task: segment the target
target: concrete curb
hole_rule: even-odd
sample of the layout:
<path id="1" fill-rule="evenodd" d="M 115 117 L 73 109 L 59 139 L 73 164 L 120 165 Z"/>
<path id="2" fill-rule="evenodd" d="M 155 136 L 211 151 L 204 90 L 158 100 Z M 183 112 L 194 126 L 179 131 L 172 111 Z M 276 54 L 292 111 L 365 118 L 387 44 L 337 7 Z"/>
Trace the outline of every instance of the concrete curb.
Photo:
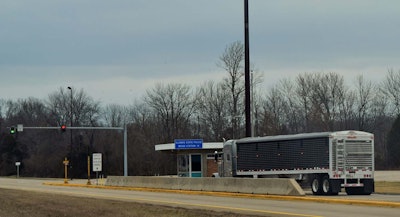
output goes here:
<path id="1" fill-rule="evenodd" d="M 126 177 L 122 176 L 109 176 L 107 178 L 106 185 L 110 186 L 133 187 L 155 188 L 160 189 L 185 190 L 199 191 L 220 192 L 245 193 L 254 194 L 282 195 L 303 196 L 306 194 L 294 179 L 276 178 L 263 179 L 243 178 L 205 178 L 169 177 L 145 176 L 130 176 Z"/>

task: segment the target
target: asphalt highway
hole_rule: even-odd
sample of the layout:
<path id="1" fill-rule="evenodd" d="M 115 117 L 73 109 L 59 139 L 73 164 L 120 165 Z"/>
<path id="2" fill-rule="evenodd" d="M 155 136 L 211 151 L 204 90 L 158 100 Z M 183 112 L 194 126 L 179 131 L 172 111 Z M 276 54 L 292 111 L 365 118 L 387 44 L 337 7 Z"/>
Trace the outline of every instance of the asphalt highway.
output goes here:
<path id="1" fill-rule="evenodd" d="M 276 197 L 272 196 L 261 197 L 226 195 L 217 193 L 204 195 L 205 194 L 170 192 L 164 192 L 160 191 L 152 192 L 142 190 L 126 189 L 112 189 L 100 186 L 85 187 L 84 180 L 77 180 L 69 183 L 69 185 L 63 185 L 61 180 L 15 179 L 9 178 L 0 178 L 0 188 L 16 189 L 23 190 L 44 192 L 62 194 L 84 197 L 117 200 L 164 205 L 175 207 L 181 207 L 199 209 L 208 209 L 218 211 L 225 211 L 268 216 L 360 216 L 364 217 L 373 216 L 399 216 L 400 210 L 400 195 L 384 195 L 374 194 L 370 196 L 350 196 L 340 195 L 336 197 L 316 197 L 312 196 L 298 197 Z"/>

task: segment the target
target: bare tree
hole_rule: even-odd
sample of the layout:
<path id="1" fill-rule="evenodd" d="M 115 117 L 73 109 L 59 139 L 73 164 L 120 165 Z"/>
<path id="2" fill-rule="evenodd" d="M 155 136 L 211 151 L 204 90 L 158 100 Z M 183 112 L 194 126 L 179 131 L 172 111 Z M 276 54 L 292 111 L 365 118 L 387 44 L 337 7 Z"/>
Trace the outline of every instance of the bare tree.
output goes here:
<path id="1" fill-rule="evenodd" d="M 128 154 L 130 161 L 128 162 L 129 174 L 134 175 L 138 175 L 173 174 L 176 170 L 176 158 L 174 154 L 154 152 L 154 145 L 165 142 L 163 134 L 165 134 L 165 130 L 162 126 L 161 122 L 158 117 L 158 111 L 152 108 L 145 102 L 136 100 L 130 109 L 130 123 L 128 129 L 128 140 L 129 144 Z"/>
<path id="2" fill-rule="evenodd" d="M 131 107 L 130 112 L 130 119 L 132 123 L 132 124 L 137 125 L 138 131 L 144 135 L 146 135 L 155 134 L 147 139 L 154 142 L 159 141 L 162 137 L 158 136 L 162 134 L 162 132 L 160 131 L 155 131 L 159 129 L 153 127 L 156 121 L 157 112 L 153 110 L 144 102 L 139 101 L 135 101 L 135 104 Z"/>
<path id="3" fill-rule="evenodd" d="M 64 88 L 60 87 L 58 91 L 50 94 L 47 103 L 47 107 L 55 123 L 59 126 L 70 123 L 71 119 L 74 127 L 81 126 L 100 126 L 100 102 L 95 101 L 82 90 L 76 90 L 72 91 L 72 99 L 70 92 Z M 72 143 L 68 142 L 70 146 L 70 153 L 71 165 L 74 164 L 74 169 L 70 171 L 72 176 L 78 177 L 85 176 L 87 173 L 86 169 L 87 155 L 90 151 L 94 149 L 95 139 L 95 130 L 89 130 L 81 131 L 73 130 Z"/>
<path id="4" fill-rule="evenodd" d="M 298 97 L 296 97 L 296 87 L 291 80 L 287 79 L 282 79 L 284 80 L 281 80 L 278 86 L 279 90 L 280 91 L 286 106 L 284 108 L 284 112 L 285 124 L 289 133 L 298 133 L 302 130 L 300 124 L 302 121 L 299 113 L 300 109 L 300 101 Z"/>
<path id="5" fill-rule="evenodd" d="M 397 169 L 400 167 L 400 157 L 399 159 L 400 151 L 400 147 L 399 143 L 400 137 L 400 114 L 395 120 L 391 128 L 388 133 L 388 139 L 387 143 L 388 151 L 387 161 L 390 168 Z"/>
<path id="6" fill-rule="evenodd" d="M 58 170 L 55 162 L 58 162 L 65 153 L 65 149 L 62 142 L 62 139 L 57 131 L 51 130 L 25 130 L 12 135 L 7 135 L 6 138 L 5 143 L 1 142 L 0 146 L 5 145 L 12 145 L 13 148 L 6 151 L 0 151 L 2 153 L 7 155 L 6 159 L 12 159 L 12 162 L 6 163 L 14 165 L 15 161 L 19 161 L 22 162 L 21 173 L 28 176 L 42 176 L 40 177 L 56 176 Z M 26 127 L 39 126 L 52 126 L 54 124 L 48 114 L 48 110 L 43 102 L 33 97 L 30 97 L 26 99 L 19 99 L 15 102 L 10 100 L 5 105 L 4 110 L 8 117 L 7 118 L 8 126 L 22 124 Z M 43 162 L 40 164 L 36 163 L 38 162 Z M 2 161 L 0 158 L 0 165 Z"/>
<path id="7" fill-rule="evenodd" d="M 216 84 L 212 81 L 208 81 L 199 87 L 196 94 L 196 103 L 198 131 L 198 136 L 205 139 L 213 141 L 219 141 L 228 136 L 229 135 L 225 135 L 224 129 L 226 128 L 227 122 L 226 118 L 228 114 L 228 106 L 227 99 L 229 95 L 222 83 Z"/>
<path id="8" fill-rule="evenodd" d="M 367 131 L 372 131 L 371 127 L 372 127 L 368 122 L 372 120 L 370 115 L 372 115 L 370 111 L 372 109 L 371 107 L 373 102 L 374 94 L 377 90 L 374 86 L 371 81 L 366 81 L 364 77 L 362 75 L 358 76 L 357 75 L 356 92 L 356 113 L 358 129 L 360 130 Z"/>
<path id="9" fill-rule="evenodd" d="M 397 72 L 392 71 L 394 70 L 389 70 L 383 83 L 382 91 L 390 98 L 394 115 L 395 117 L 399 115 L 400 115 L 400 70 Z"/>
<path id="10" fill-rule="evenodd" d="M 373 105 L 371 110 L 373 121 L 372 125 L 374 126 L 373 132 L 374 134 L 376 157 L 376 163 L 378 168 L 383 168 L 388 169 L 385 167 L 391 163 L 388 160 L 388 152 L 387 137 L 391 127 L 395 119 L 389 115 L 392 112 L 389 112 L 390 108 L 387 96 L 381 92 L 377 92 L 378 95 L 374 98 Z"/>
<path id="11" fill-rule="evenodd" d="M 313 77 L 312 88 L 312 96 L 313 108 L 316 113 L 314 117 L 320 120 L 321 125 L 320 126 L 322 131 L 331 131 L 335 130 L 335 122 L 339 113 L 339 106 L 343 99 L 344 101 L 345 91 L 344 80 L 343 76 L 333 73 L 323 74 L 315 73 Z"/>
<path id="12" fill-rule="evenodd" d="M 57 125 L 66 124 L 71 118 L 72 111 L 71 110 L 71 102 L 69 94 L 65 89 L 65 88 L 60 87 L 58 92 L 54 92 L 50 94 L 48 99 L 47 106 L 52 117 L 56 122 Z"/>
<path id="13" fill-rule="evenodd" d="M 285 112 L 286 103 L 284 97 L 277 87 L 273 87 L 269 92 L 264 101 L 263 106 L 263 129 L 264 135 L 273 135 L 284 134 L 286 129 L 284 117 L 282 114 Z"/>
<path id="14" fill-rule="evenodd" d="M 376 163 L 378 168 L 386 168 L 386 166 L 390 164 L 388 161 L 388 154 L 387 137 L 393 122 L 395 119 L 391 116 L 393 113 L 392 107 L 390 101 L 390 97 L 383 88 L 384 82 L 379 85 L 374 85 L 373 96 L 371 104 L 371 108 L 369 109 L 368 114 L 370 120 L 371 130 L 374 134 L 376 158 Z"/>
<path id="15" fill-rule="evenodd" d="M 99 125 L 100 106 L 100 102 L 93 100 L 93 98 L 89 96 L 82 89 L 78 91 L 72 91 L 74 92 L 72 104 L 72 113 L 73 121 L 75 126 L 95 126 Z"/>
<path id="16" fill-rule="evenodd" d="M 258 71 L 252 71 L 251 74 L 251 109 L 252 115 L 251 119 L 252 123 L 252 136 L 257 136 L 262 135 L 261 131 L 260 130 L 260 122 L 262 111 L 262 90 L 260 86 L 259 86 L 263 81 L 264 78 L 262 73 Z"/>
<path id="17" fill-rule="evenodd" d="M 302 128 L 304 132 L 310 132 L 310 116 L 312 105 L 311 93 L 312 85 L 313 78 L 312 77 L 313 75 L 309 73 L 304 73 L 306 74 L 301 74 L 296 77 L 296 95 L 298 99 L 299 103 L 299 108 L 300 110 L 299 115 L 301 116 L 302 124 Z"/>
<path id="18" fill-rule="evenodd" d="M 103 173 L 107 175 L 122 175 L 124 170 L 123 165 L 123 145 L 123 135 L 121 131 L 105 130 L 100 133 L 92 134 L 89 136 L 96 135 L 96 146 L 91 148 L 93 150 L 102 153 L 103 163 Z M 102 122 L 105 126 L 116 127 L 122 127 L 128 124 L 129 120 L 130 110 L 126 106 L 115 104 L 110 104 L 101 109 L 101 118 Z M 135 148 L 130 145 L 128 149 L 128 154 L 135 151 Z M 134 165 L 130 165 L 131 161 L 129 161 L 128 169 L 134 168 Z M 134 136 L 132 131 L 128 131 L 129 137 Z M 95 137 L 89 137 L 87 138 L 93 140 Z M 127 173 L 131 174 L 132 170 Z M 130 155 L 129 158 L 133 159 Z"/>
<path id="19" fill-rule="evenodd" d="M 88 96 L 82 89 L 80 90 L 72 91 L 73 94 L 72 99 L 69 91 L 64 88 L 60 87 L 58 91 L 50 94 L 48 99 L 47 106 L 50 112 L 53 116 L 59 125 L 68 123 L 72 119 L 73 126 L 94 126 L 98 125 L 100 110 L 100 102 L 94 101 L 92 97 Z"/>
<path id="20" fill-rule="evenodd" d="M 244 73 L 243 69 L 244 53 L 244 46 L 240 41 L 236 41 L 226 47 L 224 53 L 220 57 L 220 61 L 217 65 L 222 68 L 228 73 L 228 77 L 224 80 L 225 86 L 229 89 L 231 97 L 229 98 L 230 117 L 232 125 L 232 137 L 241 137 L 238 134 L 238 123 L 239 117 L 243 115 L 243 107 L 239 104 L 243 104 L 244 82 Z"/>
<path id="21" fill-rule="evenodd" d="M 144 99 L 147 105 L 151 107 L 160 119 L 160 126 L 162 126 L 164 130 L 164 142 L 169 142 L 176 138 L 183 137 L 189 134 L 188 129 L 189 120 L 191 115 L 194 108 L 193 100 L 190 94 L 190 88 L 188 85 L 178 84 L 168 84 L 166 85 L 158 83 L 153 89 L 146 91 L 146 95 Z"/>
<path id="22" fill-rule="evenodd" d="M 107 126 L 118 127 L 124 126 L 128 121 L 129 112 L 127 107 L 121 105 L 115 104 L 111 104 L 109 105 L 108 105 L 103 109 L 102 114 L 104 120 Z"/>
<path id="23" fill-rule="evenodd" d="M 339 112 L 337 122 L 337 128 L 338 130 L 357 129 L 355 122 L 355 115 L 356 117 L 355 111 L 356 97 L 357 99 L 356 91 L 352 91 L 350 90 L 344 89 L 344 91 L 340 91 L 340 95 L 339 108 Z"/>
<path id="24" fill-rule="evenodd" d="M 5 116 L 6 102 L 4 99 L 0 99 L 0 120 L 4 120 Z M 2 122 L 4 121 L 0 121 L 0 125 Z M 1 128 L 1 124 L 0 126 Z"/>

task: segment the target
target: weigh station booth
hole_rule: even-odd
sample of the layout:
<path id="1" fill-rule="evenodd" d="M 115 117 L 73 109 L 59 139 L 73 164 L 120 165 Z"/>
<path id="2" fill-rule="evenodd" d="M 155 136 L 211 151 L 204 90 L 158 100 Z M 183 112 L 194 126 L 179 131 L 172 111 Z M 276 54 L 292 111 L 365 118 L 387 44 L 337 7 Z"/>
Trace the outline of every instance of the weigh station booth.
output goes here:
<path id="1" fill-rule="evenodd" d="M 212 177 L 213 173 L 218 173 L 218 163 L 216 159 L 216 155 L 220 155 L 222 151 L 223 147 L 223 142 L 204 142 L 200 139 L 176 139 L 174 143 L 162 144 L 155 145 L 155 150 L 158 151 L 166 152 L 175 154 L 177 158 L 177 176 L 182 177 Z"/>

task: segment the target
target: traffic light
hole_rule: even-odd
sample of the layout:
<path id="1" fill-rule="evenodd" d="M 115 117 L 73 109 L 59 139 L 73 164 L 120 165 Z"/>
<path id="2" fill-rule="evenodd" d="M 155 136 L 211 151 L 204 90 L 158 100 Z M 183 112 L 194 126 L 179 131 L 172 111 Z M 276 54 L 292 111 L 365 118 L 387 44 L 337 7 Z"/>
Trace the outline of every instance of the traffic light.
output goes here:
<path id="1" fill-rule="evenodd" d="M 10 126 L 10 134 L 15 134 L 16 133 L 16 129 L 13 125 L 11 128 Z"/>
<path id="2" fill-rule="evenodd" d="M 60 127 L 61 131 L 61 132 L 65 132 L 66 130 L 66 125 L 61 125 L 61 129 Z"/>

